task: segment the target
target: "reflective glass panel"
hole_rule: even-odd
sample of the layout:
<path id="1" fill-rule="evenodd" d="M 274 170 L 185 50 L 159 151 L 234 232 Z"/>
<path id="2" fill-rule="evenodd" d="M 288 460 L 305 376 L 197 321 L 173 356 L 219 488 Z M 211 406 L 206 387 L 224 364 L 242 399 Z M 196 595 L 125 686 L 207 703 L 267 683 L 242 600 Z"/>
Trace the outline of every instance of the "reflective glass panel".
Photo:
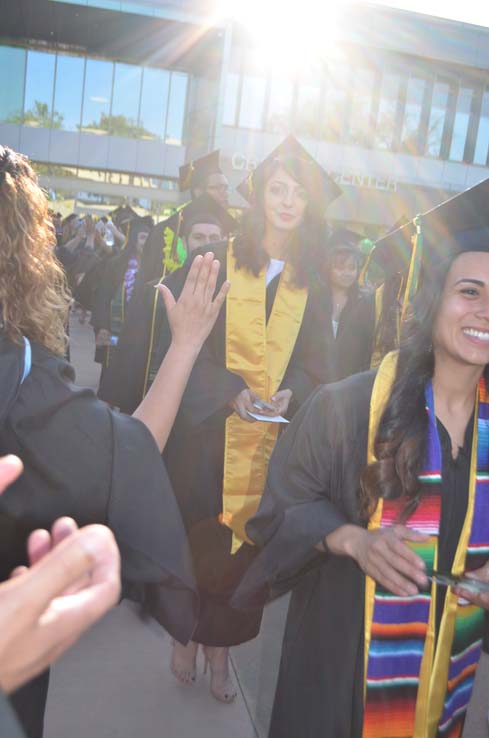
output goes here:
<path id="1" fill-rule="evenodd" d="M 142 138 L 149 139 L 164 139 L 165 125 L 168 106 L 168 98 L 170 83 L 170 74 L 168 71 L 152 68 L 144 68 L 143 75 L 139 125 L 139 134 Z"/>
<path id="2" fill-rule="evenodd" d="M 223 125 L 236 126 L 236 115 L 239 90 L 239 75 L 235 73 L 227 73 L 224 97 L 223 118 Z"/>
<path id="3" fill-rule="evenodd" d="M 300 84 L 298 88 L 297 95 L 295 122 L 295 127 L 298 133 L 313 137 L 317 136 L 320 95 L 320 87 L 318 86 Z"/>
<path id="4" fill-rule="evenodd" d="M 82 58 L 62 55 L 58 55 L 57 59 L 56 70 L 55 91 L 53 117 L 60 121 L 60 126 L 63 130 L 76 131 L 80 130 L 81 116 L 81 111 L 83 91 L 83 81 L 85 60 Z"/>
<path id="5" fill-rule="evenodd" d="M 29 126 L 61 128 L 60 117 L 52 112 L 55 61 L 55 54 L 28 50 L 27 55 L 27 63 L 24 106 L 24 124 Z"/>
<path id="6" fill-rule="evenodd" d="M 326 83 L 326 91 L 321 123 L 321 136 L 326 139 L 335 140 L 341 140 L 345 128 L 345 124 L 346 106 L 348 98 L 348 88 L 350 77 L 350 69 L 343 65 L 329 65 Z"/>
<path id="7" fill-rule="evenodd" d="M 252 129 L 261 129 L 263 125 L 264 110 L 266 87 L 266 78 L 253 75 L 245 75 L 243 79 L 239 120 L 239 126 Z"/>
<path id="8" fill-rule="evenodd" d="M 407 85 L 406 101 L 404 115 L 401 138 L 402 148 L 411 153 L 415 154 L 419 152 L 419 138 L 423 107 L 423 104 L 427 83 L 425 79 L 417 78 L 410 78 Z"/>
<path id="9" fill-rule="evenodd" d="M 265 126 L 267 130 L 274 132 L 286 133 L 290 131 L 293 96 L 293 83 L 288 79 L 281 77 L 272 77 L 270 87 L 266 125 Z"/>
<path id="10" fill-rule="evenodd" d="M 112 135 L 131 138 L 139 137 L 140 131 L 138 126 L 139 106 L 141 91 L 142 67 L 120 63 L 116 63 L 115 67 L 110 129 Z"/>
<path id="11" fill-rule="evenodd" d="M 349 119 L 349 134 L 348 138 L 351 143 L 365 146 L 369 144 L 371 123 L 372 99 L 375 80 L 375 74 L 373 70 L 363 68 L 354 70 L 353 74 L 352 95 Z"/>
<path id="12" fill-rule="evenodd" d="M 90 133 L 107 134 L 109 130 L 110 120 L 110 108 L 113 74 L 113 63 L 109 62 L 91 59 L 87 59 L 86 66 L 83 108 L 82 130 Z"/>
<path id="13" fill-rule="evenodd" d="M 20 124 L 22 120 L 25 69 L 26 59 L 26 50 L 19 48 L 0 46 L 0 121 Z"/>
<path id="14" fill-rule="evenodd" d="M 184 126 L 186 110 L 187 92 L 188 77 L 185 73 L 173 72 L 171 76 L 170 94 L 166 130 L 166 135 L 165 140 L 167 144 L 182 145 L 183 141 Z"/>
<path id="15" fill-rule="evenodd" d="M 437 81 L 434 86 L 428 129 L 426 149 L 426 154 L 435 157 L 440 157 L 443 139 L 443 135 L 447 113 L 447 109 L 450 90 L 450 85 L 446 82 Z"/>
<path id="16" fill-rule="evenodd" d="M 486 89 L 483 95 L 481 112 L 474 155 L 474 164 L 486 165 L 489 151 L 489 89 Z"/>
<path id="17" fill-rule="evenodd" d="M 474 92 L 472 88 L 460 87 L 458 95 L 449 156 L 450 160 L 457 161 L 463 161 L 464 157 L 465 147 L 472 109 L 472 102 Z"/>
<path id="18" fill-rule="evenodd" d="M 387 73 L 383 75 L 378 113 L 375 132 L 375 147 L 381 149 L 388 149 L 392 148 L 396 131 L 397 116 L 400 85 L 401 80 L 399 75 Z"/>

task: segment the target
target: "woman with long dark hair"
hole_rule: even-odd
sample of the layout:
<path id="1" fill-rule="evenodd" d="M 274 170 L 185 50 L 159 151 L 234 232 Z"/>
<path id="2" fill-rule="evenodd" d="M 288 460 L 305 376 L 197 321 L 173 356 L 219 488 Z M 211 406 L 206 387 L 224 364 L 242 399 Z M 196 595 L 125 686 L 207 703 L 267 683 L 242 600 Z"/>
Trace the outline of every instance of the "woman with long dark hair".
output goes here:
<path id="1" fill-rule="evenodd" d="M 233 702 L 237 692 L 229 676 L 228 647 L 251 640 L 260 632 L 261 608 L 251 614 L 238 612 L 229 606 L 230 596 L 255 554 L 243 527 L 257 509 L 264 484 L 268 460 L 276 440 L 280 423 L 268 419 L 285 415 L 290 418 L 318 383 L 328 380 L 324 325 L 328 318 L 322 308 L 317 262 L 325 231 L 324 214 L 328 202 L 338 194 L 338 189 L 295 139 L 288 139 L 257 168 L 247 185 L 252 185 L 251 208 L 244 218 L 242 235 L 213 248 L 225 275 L 232 284 L 227 307 L 205 345 L 194 368 L 165 456 L 185 523 L 198 582 L 200 602 L 199 622 L 188 648 L 176 642 L 171 667 L 177 679 L 188 684 L 195 680 L 198 644 L 202 644 L 211 669 L 211 693 L 222 702 Z M 185 268 L 171 275 L 165 283 L 177 295 L 186 272 Z M 165 345 L 159 345 L 160 357 L 164 355 Z"/>
<path id="2" fill-rule="evenodd" d="M 419 291 L 406 324 L 399 353 L 388 354 L 377 373 L 363 373 L 319 390 L 296 416 L 275 450 L 260 510 L 245 529 L 252 540 L 263 549 L 248 572 L 232 604 L 255 607 L 273 583 L 288 579 L 296 583 L 290 606 L 269 738 L 316 738 L 434 738 L 438 736 L 460 736 L 485 632 L 485 609 L 489 609 L 489 594 L 477 591 L 489 582 L 489 523 L 486 482 L 489 466 L 489 409 L 486 385 L 489 360 L 489 230 L 486 226 L 489 180 L 429 212 L 422 221 L 429 236 Z"/>

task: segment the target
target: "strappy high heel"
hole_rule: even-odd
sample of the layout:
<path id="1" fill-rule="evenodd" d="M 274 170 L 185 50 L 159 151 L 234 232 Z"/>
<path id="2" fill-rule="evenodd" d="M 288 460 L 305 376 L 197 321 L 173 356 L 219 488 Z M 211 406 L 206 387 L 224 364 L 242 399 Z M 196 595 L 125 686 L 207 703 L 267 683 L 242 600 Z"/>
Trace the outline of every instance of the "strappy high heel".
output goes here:
<path id="1" fill-rule="evenodd" d="M 209 666 L 210 666 L 211 675 L 210 690 L 215 699 L 223 703 L 230 704 L 234 702 L 238 694 L 236 685 L 229 672 L 229 655 L 228 658 L 228 667 L 225 669 L 217 669 L 213 666 L 211 658 L 209 656 L 208 647 L 203 646 L 203 651 L 205 659 L 204 674 L 206 674 Z"/>
<path id="2" fill-rule="evenodd" d="M 196 681 L 196 663 L 198 648 L 197 643 L 196 646 L 193 669 L 183 669 L 176 666 L 176 651 L 177 641 L 172 638 L 172 653 L 170 665 L 170 669 L 175 678 L 182 684 L 186 686 L 193 686 Z"/>

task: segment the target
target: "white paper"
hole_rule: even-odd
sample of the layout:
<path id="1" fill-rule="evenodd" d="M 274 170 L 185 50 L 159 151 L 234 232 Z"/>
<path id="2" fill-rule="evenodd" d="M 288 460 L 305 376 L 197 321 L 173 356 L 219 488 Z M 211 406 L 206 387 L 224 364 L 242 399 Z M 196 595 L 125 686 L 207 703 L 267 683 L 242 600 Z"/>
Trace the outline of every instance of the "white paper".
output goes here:
<path id="1" fill-rule="evenodd" d="M 265 422 L 280 423 L 284 423 L 286 424 L 290 422 L 284 417 L 279 415 L 275 416 L 271 416 L 263 415 L 256 413 L 254 413 L 247 411 L 249 416 L 253 418 L 258 421 Z"/>

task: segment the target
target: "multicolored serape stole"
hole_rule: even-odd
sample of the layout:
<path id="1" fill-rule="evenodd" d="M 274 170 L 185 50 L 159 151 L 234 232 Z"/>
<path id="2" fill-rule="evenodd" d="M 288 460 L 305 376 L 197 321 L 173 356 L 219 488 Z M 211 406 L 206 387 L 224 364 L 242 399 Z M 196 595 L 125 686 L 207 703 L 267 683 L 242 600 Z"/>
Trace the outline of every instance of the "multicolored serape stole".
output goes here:
<path id="1" fill-rule="evenodd" d="M 458 738 L 461 734 L 480 654 L 484 622 L 484 611 L 459 598 L 451 591 L 432 583 L 429 590 L 410 597 L 396 597 L 367 577 L 365 623 L 366 686 L 363 738 Z M 480 567 L 489 558 L 489 399 L 482 379 L 477 394 L 473 437 L 468 507 L 452 570 L 457 575 Z M 426 465 L 420 477 L 426 492 L 406 525 L 431 537 L 428 543 L 410 545 L 425 561 L 428 575 L 437 567 L 437 546 L 441 508 L 441 482 L 442 456 L 435 415 L 431 381 L 426 387 L 426 401 L 429 423 Z M 390 353 L 380 367 L 371 401 L 371 422 L 369 432 L 369 463 L 372 459 L 375 432 L 394 379 L 397 356 Z M 398 522 L 407 500 L 381 500 L 369 525 L 370 529 L 390 526 Z M 436 630 L 436 598 L 446 594 L 445 604 L 438 634 Z"/>

